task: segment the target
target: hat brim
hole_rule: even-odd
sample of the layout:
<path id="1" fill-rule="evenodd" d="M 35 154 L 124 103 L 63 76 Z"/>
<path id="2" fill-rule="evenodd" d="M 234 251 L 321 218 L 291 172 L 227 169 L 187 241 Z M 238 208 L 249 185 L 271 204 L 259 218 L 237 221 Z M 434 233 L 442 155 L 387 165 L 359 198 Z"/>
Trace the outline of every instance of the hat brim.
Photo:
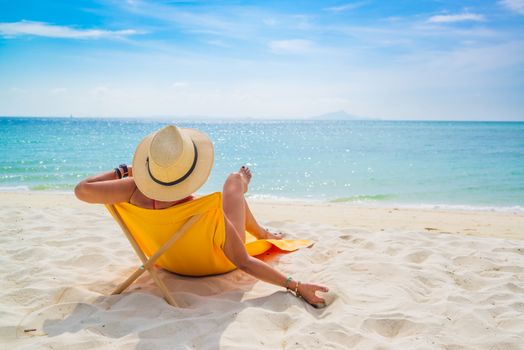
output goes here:
<path id="1" fill-rule="evenodd" d="M 190 195 L 200 188 L 205 183 L 209 176 L 214 162 L 214 153 L 213 144 L 210 138 L 204 133 L 198 130 L 186 128 L 179 128 L 180 132 L 188 135 L 195 144 L 198 154 L 198 158 L 195 168 L 189 176 L 181 182 L 173 186 L 166 186 L 156 183 L 151 177 L 147 168 L 147 160 L 149 148 L 155 134 L 155 132 L 145 137 L 137 147 L 133 159 L 133 178 L 138 188 L 143 194 L 152 199 L 160 201 L 174 201 L 182 199 Z"/>

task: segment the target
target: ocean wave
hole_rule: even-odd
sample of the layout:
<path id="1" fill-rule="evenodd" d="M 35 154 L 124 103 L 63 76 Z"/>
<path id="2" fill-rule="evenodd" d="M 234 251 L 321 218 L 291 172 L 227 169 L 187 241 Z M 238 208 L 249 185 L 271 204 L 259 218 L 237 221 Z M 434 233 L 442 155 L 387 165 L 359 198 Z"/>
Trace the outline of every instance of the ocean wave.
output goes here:
<path id="1" fill-rule="evenodd" d="M 270 201 L 286 203 L 287 202 L 320 204 L 325 203 L 329 203 L 352 206 L 356 206 L 388 208 L 422 209 L 429 210 L 473 211 L 517 212 L 518 213 L 524 213 L 524 206 L 518 205 L 507 206 L 499 205 L 501 206 L 492 205 L 492 206 L 468 204 L 418 203 L 414 203 L 398 202 L 398 196 L 391 194 L 365 195 L 361 195 L 331 199 L 318 199 L 310 198 L 288 197 L 271 195 L 255 194 L 248 197 L 249 199 L 272 202 Z"/>
<path id="2" fill-rule="evenodd" d="M 32 191 L 39 192 L 54 192 L 73 193 L 74 186 L 70 185 L 34 185 L 30 186 L 24 185 L 13 185 L 11 186 L 0 186 L 0 192 L 28 192 Z"/>
<path id="3" fill-rule="evenodd" d="M 332 203 L 354 202 L 358 202 L 379 201 L 388 201 L 393 199 L 397 197 L 396 196 L 391 194 L 378 194 L 374 195 L 358 195 L 347 197 L 341 197 L 330 200 L 328 201 Z"/>
<path id="4" fill-rule="evenodd" d="M 0 186 L 0 192 L 7 192 L 30 191 L 30 189 L 28 186 L 22 185 L 19 185 L 15 186 Z"/>
<path id="5" fill-rule="evenodd" d="M 281 196 L 266 194 L 252 194 L 246 193 L 246 197 L 253 200 L 260 201 L 264 201 L 287 202 L 295 202 L 318 203 L 323 203 L 327 201 L 321 198 L 303 197 L 291 197 Z"/>
<path id="6" fill-rule="evenodd" d="M 393 201 L 355 201 L 349 202 L 338 202 L 342 205 L 355 206 L 360 206 L 370 208 L 392 208 L 411 209 L 434 210 L 466 211 L 481 211 L 504 212 L 524 213 L 524 206 L 517 205 L 509 206 L 490 206 L 482 205 L 460 204 L 443 204 L 421 203 L 407 203 L 403 202 L 401 203 Z M 333 201 L 328 201 L 329 203 L 333 203 Z"/>
<path id="7" fill-rule="evenodd" d="M 74 187 L 73 185 L 68 184 L 48 185 L 41 184 L 39 185 L 30 186 L 29 189 L 33 191 L 72 191 Z"/>
<path id="8" fill-rule="evenodd" d="M 441 210 L 450 210 L 457 211 L 455 210 L 466 211 L 485 211 L 508 212 L 524 212 L 524 207 L 519 205 L 509 206 L 488 206 L 474 205 L 470 205 L 462 204 L 464 205 L 452 204 L 400 204 L 395 207 L 406 208 L 424 209 Z"/>

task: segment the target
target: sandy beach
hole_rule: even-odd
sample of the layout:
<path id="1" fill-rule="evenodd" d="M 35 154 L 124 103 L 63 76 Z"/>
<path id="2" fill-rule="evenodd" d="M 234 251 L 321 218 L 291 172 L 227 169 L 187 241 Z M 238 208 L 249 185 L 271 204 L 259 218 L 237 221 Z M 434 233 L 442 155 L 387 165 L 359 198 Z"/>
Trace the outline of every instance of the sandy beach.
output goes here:
<path id="1" fill-rule="evenodd" d="M 524 338 L 524 213 L 516 211 L 488 211 L 367 207 L 337 203 L 277 202 L 249 200 L 254 213 L 262 224 L 285 233 L 291 238 L 308 238 L 316 242 L 313 247 L 288 254 L 271 253 L 262 257 L 288 276 L 327 285 L 332 290 L 324 296 L 328 302 L 325 308 L 315 309 L 278 287 L 261 282 L 240 271 L 218 276 L 199 278 L 182 277 L 161 271 L 160 275 L 182 307 L 174 309 L 164 301 L 148 276 L 142 276 L 124 295 L 108 296 L 109 292 L 137 267 L 138 261 L 123 234 L 102 206 L 82 203 L 71 194 L 28 192 L 2 192 L 0 196 L 0 251 L 2 288 L 0 292 L 0 345 L 7 349 L 312 349 L 523 349 Z"/>

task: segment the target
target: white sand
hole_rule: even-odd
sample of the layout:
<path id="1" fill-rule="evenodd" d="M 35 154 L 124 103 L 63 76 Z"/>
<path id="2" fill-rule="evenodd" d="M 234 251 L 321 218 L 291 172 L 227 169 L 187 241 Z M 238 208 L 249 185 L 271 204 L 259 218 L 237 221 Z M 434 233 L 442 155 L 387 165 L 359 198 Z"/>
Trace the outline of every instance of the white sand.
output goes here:
<path id="1" fill-rule="evenodd" d="M 126 240 L 103 207 L 80 203 L 71 195 L 28 193 L 0 193 L 0 269 L 2 285 L 0 292 L 0 348 L 15 349 L 274 349 L 332 348 L 339 349 L 524 349 L 524 239 L 524 217 L 523 213 L 471 212 L 382 208 L 358 208 L 345 205 L 323 205 L 258 202 L 252 207 L 262 223 L 286 231 L 290 237 L 314 239 L 317 243 L 311 248 L 285 255 L 268 255 L 267 260 L 280 270 L 297 278 L 325 284 L 331 288 L 326 309 L 316 309 L 276 287 L 256 280 L 241 272 L 206 278 L 186 278 L 162 272 L 161 276 L 182 308 L 174 308 L 166 304 L 148 277 L 141 277 L 126 294 L 118 296 L 106 296 L 111 290 L 134 270 L 138 262 Z"/>

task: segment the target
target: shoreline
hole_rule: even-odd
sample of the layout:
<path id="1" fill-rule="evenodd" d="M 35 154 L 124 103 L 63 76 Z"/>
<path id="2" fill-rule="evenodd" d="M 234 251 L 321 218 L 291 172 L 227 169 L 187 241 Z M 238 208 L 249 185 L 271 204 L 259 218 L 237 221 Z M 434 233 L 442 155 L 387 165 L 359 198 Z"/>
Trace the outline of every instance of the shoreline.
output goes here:
<path id="1" fill-rule="evenodd" d="M 404 209 L 425 210 L 431 210 L 489 212 L 510 212 L 520 214 L 524 214 L 524 207 L 518 204 L 512 205 L 486 205 L 464 204 L 428 203 L 411 203 L 365 200 L 345 201 L 341 201 L 337 199 L 321 199 L 303 198 L 281 197 L 271 195 L 253 194 L 248 193 L 245 197 L 249 200 L 262 203 L 273 203 L 302 204 L 325 205 L 330 204 L 363 208 L 370 208 L 395 209 L 400 208 Z M 40 195 L 67 195 L 74 196 L 73 190 L 52 190 L 54 189 L 39 190 L 31 189 L 26 186 L 0 187 L 0 194 L 29 194 L 34 193 Z M 196 195 L 201 196 L 206 194 L 197 192 Z"/>
<path id="2" fill-rule="evenodd" d="M 427 208 L 408 207 L 400 205 L 361 205 L 354 203 L 311 202 L 298 200 L 287 200 L 253 199 L 248 197 L 247 199 L 255 216 L 260 223 L 271 228 L 277 227 L 282 223 L 299 223 L 330 226 L 337 228 L 346 228 L 377 231 L 427 232 L 432 233 L 457 234 L 498 237 L 512 239 L 524 239 L 524 212 L 517 210 L 498 210 L 454 209 L 433 207 Z M 26 207 L 36 209 L 50 208 L 58 206 L 63 206 L 96 212 L 106 212 L 103 206 L 84 203 L 75 198 L 73 193 L 63 192 L 53 192 L 23 191 L 4 192 L 0 191 L 0 205 L 6 206 Z"/>

